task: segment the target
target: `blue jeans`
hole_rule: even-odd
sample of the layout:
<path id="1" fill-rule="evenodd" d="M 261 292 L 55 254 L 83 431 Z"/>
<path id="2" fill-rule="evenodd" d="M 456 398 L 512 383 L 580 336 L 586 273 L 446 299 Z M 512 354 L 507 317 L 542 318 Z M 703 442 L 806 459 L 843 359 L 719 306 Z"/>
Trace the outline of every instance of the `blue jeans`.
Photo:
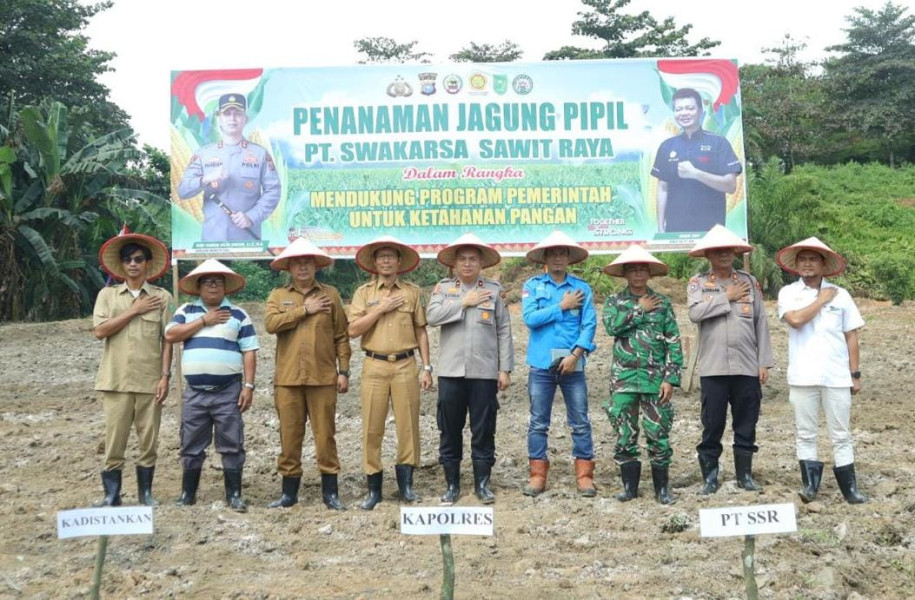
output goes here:
<path id="1" fill-rule="evenodd" d="M 528 433 L 528 446 L 529 458 L 537 460 L 547 460 L 548 438 L 552 407 L 557 386 L 561 389 L 566 406 L 567 422 L 572 432 L 572 453 L 575 458 L 592 460 L 594 456 L 591 426 L 588 414 L 588 399 L 587 388 L 584 372 L 576 372 L 566 375 L 560 375 L 547 369 L 531 368 L 529 373 L 530 421 Z"/>

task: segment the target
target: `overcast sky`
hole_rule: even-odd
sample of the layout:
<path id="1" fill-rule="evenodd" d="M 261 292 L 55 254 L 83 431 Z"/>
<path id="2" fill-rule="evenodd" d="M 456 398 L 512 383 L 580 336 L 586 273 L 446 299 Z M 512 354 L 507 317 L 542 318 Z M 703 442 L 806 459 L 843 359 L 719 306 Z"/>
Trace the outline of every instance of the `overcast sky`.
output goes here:
<path id="1" fill-rule="evenodd" d="M 388 36 L 400 42 L 418 40 L 417 50 L 433 53 L 432 62 L 448 62 L 448 56 L 470 42 L 498 44 L 507 39 L 518 44 L 524 52 L 523 61 L 539 61 L 546 52 L 566 45 L 591 46 L 595 43 L 571 35 L 571 24 L 584 7 L 579 0 L 462 0 L 454 3 L 437 0 L 340 0 L 325 2 L 286 0 L 159 0 L 155 1 L 115 0 L 113 7 L 93 18 L 87 31 L 93 47 L 118 53 L 112 65 L 117 70 L 102 79 L 112 91 L 111 99 L 129 113 L 140 140 L 168 151 L 169 75 L 171 70 L 257 67 L 334 66 L 356 64 L 358 57 L 352 41 L 369 36 Z M 822 58 L 825 47 L 845 41 L 846 19 L 858 5 L 878 11 L 885 0 L 769 0 L 765 2 L 684 2 L 680 0 L 633 0 L 627 13 L 650 9 L 659 21 L 672 16 L 678 25 L 693 24 L 691 42 L 706 37 L 722 42 L 713 57 L 738 59 L 742 64 L 764 62 L 763 48 L 779 45 L 787 33 L 809 45 L 808 58 Z"/>

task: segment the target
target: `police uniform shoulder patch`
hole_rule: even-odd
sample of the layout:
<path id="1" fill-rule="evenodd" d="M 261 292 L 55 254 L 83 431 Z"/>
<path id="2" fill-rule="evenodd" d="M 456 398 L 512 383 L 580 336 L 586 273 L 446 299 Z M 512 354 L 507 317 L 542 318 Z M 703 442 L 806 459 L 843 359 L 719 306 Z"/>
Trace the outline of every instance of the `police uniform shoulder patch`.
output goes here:
<path id="1" fill-rule="evenodd" d="M 274 162 L 272 158 L 268 153 L 265 157 L 265 161 L 270 171 L 275 171 L 275 166 Z"/>
<path id="2" fill-rule="evenodd" d="M 689 280 L 688 285 L 688 292 L 691 293 L 697 291 L 699 288 L 699 277 L 694 277 Z"/>

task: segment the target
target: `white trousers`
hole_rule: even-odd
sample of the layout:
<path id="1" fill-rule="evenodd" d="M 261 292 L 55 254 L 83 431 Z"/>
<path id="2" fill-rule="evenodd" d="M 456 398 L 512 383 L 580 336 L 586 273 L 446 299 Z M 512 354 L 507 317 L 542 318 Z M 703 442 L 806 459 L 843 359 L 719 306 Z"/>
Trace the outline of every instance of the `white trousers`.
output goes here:
<path id="1" fill-rule="evenodd" d="M 789 400 L 794 407 L 796 426 L 796 439 L 797 459 L 817 461 L 817 441 L 820 407 L 822 407 L 826 417 L 826 427 L 833 446 L 833 457 L 835 468 L 854 463 L 853 445 L 849 426 L 850 422 L 851 394 L 850 388 L 815 386 L 789 386 Z"/>

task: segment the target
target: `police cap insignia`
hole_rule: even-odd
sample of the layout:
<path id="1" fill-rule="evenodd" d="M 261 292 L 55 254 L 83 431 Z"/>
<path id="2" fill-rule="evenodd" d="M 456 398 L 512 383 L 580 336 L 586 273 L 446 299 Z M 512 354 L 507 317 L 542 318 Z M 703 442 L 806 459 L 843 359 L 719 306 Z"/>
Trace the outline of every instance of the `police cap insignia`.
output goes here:
<path id="1" fill-rule="evenodd" d="M 246 111 L 246 99 L 243 95 L 235 93 L 221 95 L 219 98 L 218 105 L 218 111 L 221 112 L 230 108 L 234 108 L 242 111 Z"/>

